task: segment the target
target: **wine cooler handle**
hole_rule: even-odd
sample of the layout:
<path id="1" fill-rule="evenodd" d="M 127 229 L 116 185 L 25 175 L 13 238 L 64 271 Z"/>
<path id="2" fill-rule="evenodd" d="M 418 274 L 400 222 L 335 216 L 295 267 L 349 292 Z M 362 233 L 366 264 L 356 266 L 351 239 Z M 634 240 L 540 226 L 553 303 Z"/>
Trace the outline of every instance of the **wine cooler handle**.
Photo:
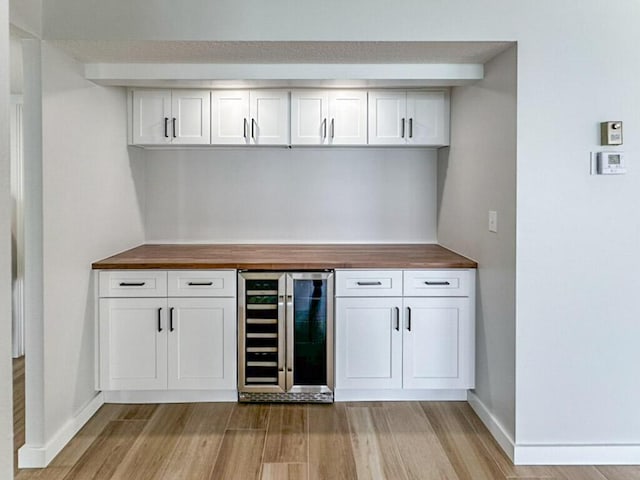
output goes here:
<path id="1" fill-rule="evenodd" d="M 286 318 L 287 320 L 286 330 L 287 340 L 287 353 L 286 351 L 287 358 L 286 362 L 287 366 L 286 379 L 286 390 L 288 391 L 293 384 L 294 348 L 294 332 L 295 328 L 294 323 L 294 317 L 293 296 L 288 293 L 287 298 Z"/>

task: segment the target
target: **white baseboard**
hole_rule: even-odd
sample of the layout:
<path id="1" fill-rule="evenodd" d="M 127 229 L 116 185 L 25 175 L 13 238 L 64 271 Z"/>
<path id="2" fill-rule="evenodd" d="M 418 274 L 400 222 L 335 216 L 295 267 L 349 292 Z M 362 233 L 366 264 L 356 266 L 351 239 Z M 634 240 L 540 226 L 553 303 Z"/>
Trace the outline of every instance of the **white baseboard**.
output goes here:
<path id="1" fill-rule="evenodd" d="M 622 445 L 583 445 L 516 445 L 514 464 L 519 465 L 640 465 L 640 445 L 636 444 Z"/>
<path id="2" fill-rule="evenodd" d="M 167 390 L 161 391 L 103 391 L 104 403 L 177 403 L 200 402 L 237 402 L 238 398 L 237 390 L 216 390 L 206 391 L 192 390 L 173 391 Z"/>
<path id="3" fill-rule="evenodd" d="M 336 402 L 356 401 L 463 401 L 467 399 L 467 390 L 429 390 L 413 389 L 409 390 L 401 389 L 391 389 L 387 390 L 381 389 L 336 389 L 334 393 L 334 398 Z"/>
<path id="4" fill-rule="evenodd" d="M 19 468 L 42 468 L 46 467 L 73 437 L 88 421 L 104 403 L 103 397 L 102 393 L 98 393 L 79 413 L 60 428 L 44 446 L 34 446 L 26 444 L 19 449 L 18 456 L 18 464 Z"/>
<path id="5" fill-rule="evenodd" d="M 485 425 L 494 438 L 510 459 L 514 462 L 515 454 L 515 443 L 512 437 L 495 417 L 488 409 L 475 393 L 468 391 L 467 401 L 478 416 Z"/>
<path id="6" fill-rule="evenodd" d="M 498 443 L 515 465 L 640 465 L 640 444 L 603 444 L 599 445 L 579 444 L 568 445 L 564 444 L 538 444 L 534 445 L 516 444 L 501 424 L 473 392 L 468 393 L 468 402 Z"/>

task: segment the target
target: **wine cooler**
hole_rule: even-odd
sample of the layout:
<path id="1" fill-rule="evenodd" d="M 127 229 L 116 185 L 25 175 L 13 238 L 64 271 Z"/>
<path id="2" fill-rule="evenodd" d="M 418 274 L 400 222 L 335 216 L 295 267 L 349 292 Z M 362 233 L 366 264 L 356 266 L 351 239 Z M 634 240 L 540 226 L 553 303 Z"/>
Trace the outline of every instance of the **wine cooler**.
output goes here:
<path id="1" fill-rule="evenodd" d="M 238 304 L 238 380 L 239 402 L 314 402 L 329 403 L 333 401 L 333 272 L 243 272 L 239 273 Z"/>

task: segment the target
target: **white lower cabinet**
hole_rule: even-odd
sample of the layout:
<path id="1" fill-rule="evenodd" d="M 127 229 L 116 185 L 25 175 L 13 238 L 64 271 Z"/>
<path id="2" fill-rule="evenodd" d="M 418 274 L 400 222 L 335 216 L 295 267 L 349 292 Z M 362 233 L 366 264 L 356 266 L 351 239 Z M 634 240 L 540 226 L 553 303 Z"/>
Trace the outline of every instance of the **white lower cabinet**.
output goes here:
<path id="1" fill-rule="evenodd" d="M 394 273 L 404 277 L 403 293 L 415 292 L 416 281 L 426 284 L 423 295 L 435 295 L 420 297 L 396 296 L 360 297 L 357 290 L 350 291 L 349 296 L 336 298 L 336 397 L 353 400 L 418 398 L 426 392 L 463 391 L 474 388 L 475 368 L 475 324 L 473 288 L 475 277 L 475 270 L 441 271 L 367 271 L 345 270 L 336 272 L 337 285 L 346 284 L 353 278 L 366 278 L 368 283 L 378 282 L 384 285 L 384 279 Z M 447 282 L 453 285 L 451 278 L 463 280 L 470 288 L 466 290 L 449 290 L 450 297 L 442 297 L 442 283 Z M 434 398 L 448 399 L 447 394 L 438 397 L 437 392 Z M 363 289 L 362 295 L 370 293 Z"/>
<path id="2" fill-rule="evenodd" d="M 405 319 L 403 333 L 403 388 L 450 389 L 466 389 L 473 388 L 473 332 L 468 298 L 413 298 L 404 300 Z"/>
<path id="3" fill-rule="evenodd" d="M 236 390 L 236 307 L 234 271 L 195 273 L 170 271 L 168 275 L 169 291 L 174 291 L 183 296 L 142 298 L 100 298 L 98 322 L 98 388 L 103 391 L 220 390 Z M 118 272 L 101 272 L 100 282 L 118 276 Z M 127 281 L 118 284 L 131 285 L 132 289 L 139 288 L 140 282 Z M 164 279 L 166 292 L 167 273 L 163 271 L 158 282 Z M 217 286 L 218 292 L 211 294 Z"/>
<path id="4" fill-rule="evenodd" d="M 365 388 L 385 389 L 402 387 L 402 334 L 399 317 L 402 307 L 402 298 L 336 298 L 336 388 L 360 389 Z"/>
<path id="5" fill-rule="evenodd" d="M 236 341 L 235 328 L 235 300 L 231 298 L 178 298 L 169 300 L 169 313 L 173 320 L 169 322 L 168 337 L 168 389 L 195 389 L 199 390 L 220 389 L 232 389 L 236 387 L 235 376 Z"/>
<path id="6" fill-rule="evenodd" d="M 102 298 L 100 302 L 99 312 L 100 388 L 104 390 L 158 390 L 167 388 L 167 334 L 166 330 L 167 318 L 167 298 Z"/>

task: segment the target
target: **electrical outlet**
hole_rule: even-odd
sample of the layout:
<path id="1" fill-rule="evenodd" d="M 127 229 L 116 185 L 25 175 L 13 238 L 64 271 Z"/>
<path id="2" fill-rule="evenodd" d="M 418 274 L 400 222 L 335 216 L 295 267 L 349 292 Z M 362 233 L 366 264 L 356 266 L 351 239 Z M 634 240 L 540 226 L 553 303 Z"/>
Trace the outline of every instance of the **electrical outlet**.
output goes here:
<path id="1" fill-rule="evenodd" d="M 498 216 L 496 211 L 489 211 L 489 225 L 488 227 L 490 232 L 492 232 L 497 233 L 498 225 Z"/>

